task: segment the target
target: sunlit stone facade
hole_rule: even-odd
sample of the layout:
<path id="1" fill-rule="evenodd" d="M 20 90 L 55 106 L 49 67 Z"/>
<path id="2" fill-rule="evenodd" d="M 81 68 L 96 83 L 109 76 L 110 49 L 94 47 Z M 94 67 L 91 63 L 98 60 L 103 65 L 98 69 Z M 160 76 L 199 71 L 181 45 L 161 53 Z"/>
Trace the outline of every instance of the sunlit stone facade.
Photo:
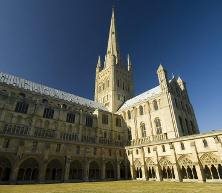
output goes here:
<path id="1" fill-rule="evenodd" d="M 194 111 L 190 102 L 185 82 L 178 76 L 168 79 L 167 72 L 161 64 L 157 70 L 157 76 L 159 83 L 156 87 L 137 96 L 133 97 L 134 90 L 132 65 L 129 55 L 126 60 L 121 57 L 118 43 L 114 12 L 113 11 L 110 26 L 107 50 L 104 60 L 99 57 L 96 69 L 95 86 L 95 100 L 93 101 L 71 94 L 4 73 L 0 73 L 0 183 L 40 183 L 128 179 L 148 180 L 193 181 L 200 182 L 221 181 L 222 177 L 222 131 L 217 131 L 200 134 Z"/>

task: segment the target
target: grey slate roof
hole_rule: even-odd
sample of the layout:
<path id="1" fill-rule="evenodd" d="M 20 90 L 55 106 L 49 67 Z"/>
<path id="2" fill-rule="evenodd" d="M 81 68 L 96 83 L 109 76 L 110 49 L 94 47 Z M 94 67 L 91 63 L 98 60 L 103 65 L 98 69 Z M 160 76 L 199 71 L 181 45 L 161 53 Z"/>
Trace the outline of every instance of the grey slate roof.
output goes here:
<path id="1" fill-rule="evenodd" d="M 45 86 L 41 84 L 35 83 L 16 76 L 0 72 L 0 84 L 3 84 L 12 86 L 17 88 L 24 89 L 28 91 L 34 92 L 41 95 L 49 96 L 56 99 L 59 99 L 74 103 L 92 108 L 96 109 L 100 109 L 106 111 L 107 111 L 106 107 L 105 107 L 101 104 L 91 100 L 81 97 L 62 91 L 52 88 Z"/>
<path id="2" fill-rule="evenodd" d="M 161 91 L 161 87 L 159 86 L 158 86 L 154 87 L 154 88 L 147 91 L 139 95 L 135 96 L 135 97 L 128 100 L 124 103 L 118 111 L 119 112 L 120 112 L 125 109 L 129 108 L 137 104 L 138 103 L 145 101 L 151 97 L 155 95 L 160 93 Z"/>

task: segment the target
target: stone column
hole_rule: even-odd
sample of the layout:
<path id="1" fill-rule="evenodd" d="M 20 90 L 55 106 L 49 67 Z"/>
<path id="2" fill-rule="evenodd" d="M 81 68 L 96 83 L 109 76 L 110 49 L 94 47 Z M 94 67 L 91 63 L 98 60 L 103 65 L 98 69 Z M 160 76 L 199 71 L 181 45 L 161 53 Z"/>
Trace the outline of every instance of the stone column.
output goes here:
<path id="1" fill-rule="evenodd" d="M 176 163 L 174 164 L 172 165 L 174 166 L 172 166 L 174 170 L 175 180 L 179 182 L 180 181 L 179 170 L 178 172 L 179 169 Z"/>
<path id="2" fill-rule="evenodd" d="M 156 161 L 156 165 L 157 163 L 156 167 L 156 171 L 157 181 L 162 181 L 163 180 L 161 172 L 161 169 L 159 163 L 159 159 L 157 149 L 157 147 L 154 147 L 153 152 L 154 150 Z"/>
<path id="3" fill-rule="evenodd" d="M 131 174 L 132 179 L 136 179 L 135 170 L 134 166 L 130 164 L 130 168 Z"/>
<path id="4" fill-rule="evenodd" d="M 128 179 L 129 174 L 128 176 L 129 169 L 129 166 L 126 162 L 125 160 L 125 179 Z"/>
<path id="5" fill-rule="evenodd" d="M 85 162 L 84 173 L 84 181 L 88 181 L 89 179 L 89 161 L 86 160 Z"/>
<path id="6" fill-rule="evenodd" d="M 19 172 L 19 167 L 20 166 L 16 165 L 12 167 L 12 171 L 10 175 L 10 183 L 15 184 L 17 180 L 18 170 Z"/>
<path id="7" fill-rule="evenodd" d="M 204 182 L 204 180 L 203 176 L 204 176 L 202 171 L 203 171 L 199 165 L 195 165 L 196 170 L 198 179 L 198 181 L 203 182 Z M 192 169 L 192 168 L 191 167 L 191 169 Z"/>
<path id="8" fill-rule="evenodd" d="M 106 176 L 105 175 L 105 161 L 102 161 L 101 174 L 101 179 L 104 180 L 105 180 Z"/>
<path id="9" fill-rule="evenodd" d="M 47 165 L 47 161 L 44 161 L 41 165 L 40 163 L 39 174 L 39 181 L 40 183 L 44 183 L 46 179 L 45 180 Z"/>
<path id="10" fill-rule="evenodd" d="M 147 173 L 145 164 L 141 166 L 142 174 L 142 178 L 143 180 L 147 180 Z"/>
<path id="11" fill-rule="evenodd" d="M 117 162 L 117 180 L 120 180 L 120 164 L 121 163 Z"/>
<path id="12" fill-rule="evenodd" d="M 173 156 L 173 160 L 174 162 L 173 166 L 175 178 L 176 181 L 182 181 L 182 179 L 180 173 L 180 168 L 178 164 L 176 151 L 175 150 L 174 144 L 171 143 L 170 146 L 171 152 Z"/>
<path id="13" fill-rule="evenodd" d="M 66 160 L 65 166 L 64 177 L 64 182 L 68 181 L 69 179 L 70 166 L 71 158 L 67 157 Z"/>
<path id="14" fill-rule="evenodd" d="M 197 173 L 199 183 L 200 182 L 204 182 L 206 181 L 203 170 L 202 165 L 199 159 L 199 157 L 197 151 L 195 142 L 193 142 L 195 141 L 191 142 L 191 146 L 192 154 L 195 159 L 197 164 L 195 165 Z"/>

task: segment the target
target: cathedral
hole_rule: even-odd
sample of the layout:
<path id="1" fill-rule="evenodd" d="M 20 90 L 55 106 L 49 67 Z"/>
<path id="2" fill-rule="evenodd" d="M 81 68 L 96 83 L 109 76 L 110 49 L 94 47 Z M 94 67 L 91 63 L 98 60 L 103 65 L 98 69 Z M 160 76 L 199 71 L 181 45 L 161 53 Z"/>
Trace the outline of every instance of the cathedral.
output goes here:
<path id="1" fill-rule="evenodd" d="M 125 59 L 121 57 L 116 28 L 115 14 L 113 9 L 109 32 L 107 50 L 103 61 L 99 56 L 96 69 L 94 101 L 77 96 L 73 94 L 52 88 L 12 75 L 0 72 L 0 184 L 48 183 L 109 180 L 137 180 L 195 182 L 222 182 L 222 131 L 214 131 L 200 134 L 194 111 L 187 91 L 185 82 L 178 76 L 169 79 L 166 70 L 161 63 L 157 69 L 157 76 L 159 84 L 153 88 L 134 97 L 133 66 L 129 55 Z"/>

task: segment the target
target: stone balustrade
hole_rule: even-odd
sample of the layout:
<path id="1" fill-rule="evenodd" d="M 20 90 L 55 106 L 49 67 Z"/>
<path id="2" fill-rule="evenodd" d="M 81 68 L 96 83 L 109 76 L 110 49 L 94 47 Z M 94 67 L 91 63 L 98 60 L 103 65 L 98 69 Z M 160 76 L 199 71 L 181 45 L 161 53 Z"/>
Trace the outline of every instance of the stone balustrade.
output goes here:
<path id="1" fill-rule="evenodd" d="M 132 140 L 131 141 L 130 145 L 137 145 L 146 144 L 148 143 L 160 141 L 168 139 L 167 137 L 167 133 L 163 133 L 161 134 L 149 136 L 142 138 L 140 138 Z"/>
<path id="2" fill-rule="evenodd" d="M 76 142 L 81 143 L 98 144 L 102 144 L 114 146 L 123 146 L 127 144 L 127 142 L 124 143 L 124 142 L 107 138 L 96 137 L 86 136 L 82 136 L 80 140 L 79 135 L 80 134 L 69 132 L 60 132 L 55 129 L 49 129 L 34 127 L 30 127 L 25 125 L 19 124 L 6 124 L 1 128 L 0 129 L 0 135 L 1 135 L 22 136 L 46 139 L 55 139 L 63 141 Z"/>

